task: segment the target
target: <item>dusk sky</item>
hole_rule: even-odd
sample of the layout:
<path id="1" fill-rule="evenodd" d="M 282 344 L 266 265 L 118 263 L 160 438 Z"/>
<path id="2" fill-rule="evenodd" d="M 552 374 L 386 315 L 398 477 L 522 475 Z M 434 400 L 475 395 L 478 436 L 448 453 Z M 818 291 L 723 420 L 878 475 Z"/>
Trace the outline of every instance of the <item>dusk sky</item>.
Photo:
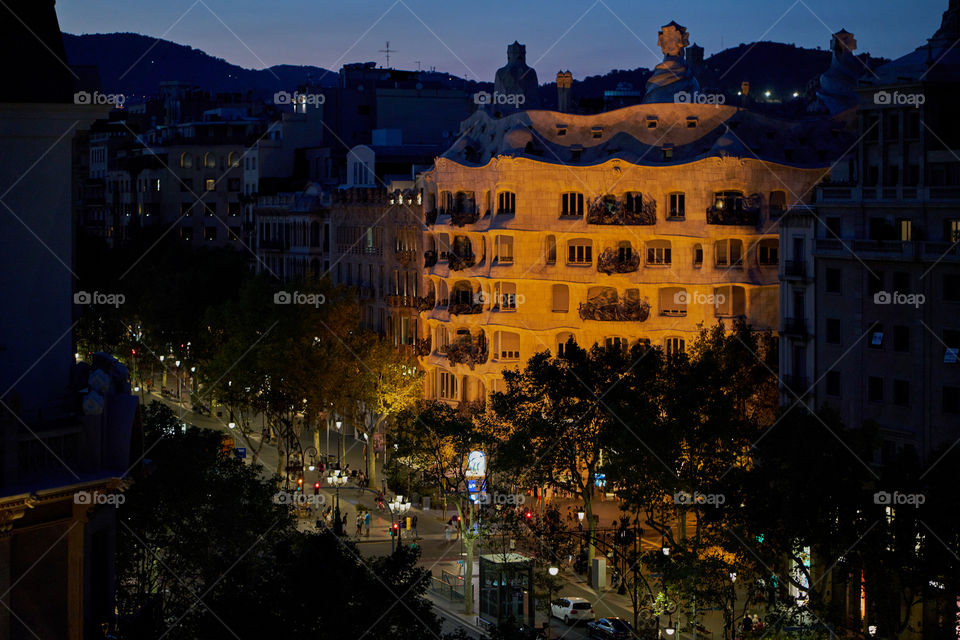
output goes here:
<path id="1" fill-rule="evenodd" d="M 284 63 L 316 65 L 336 70 L 345 62 L 374 61 L 384 65 L 384 55 L 378 51 L 390 40 L 392 65 L 401 68 L 436 68 L 474 79 L 492 80 L 495 70 L 505 62 L 507 44 L 516 39 L 527 45 L 528 62 L 537 69 L 541 82 L 549 81 L 560 68 L 572 70 L 575 78 L 604 73 L 612 68 L 652 67 L 661 58 L 656 45 L 657 28 L 673 19 L 688 28 L 692 42 L 702 45 L 707 56 L 727 47 L 763 39 L 826 48 L 832 32 L 844 27 L 856 35 L 860 51 L 893 58 L 915 49 L 936 31 L 948 0 L 879 1 L 875 0 L 691 0 L 684 2 L 637 0 L 560 0 L 463 2 L 444 0 L 359 0 L 352 2 L 317 0 L 168 0 L 163 2 L 100 0 L 59 0 L 57 7 L 62 29 L 70 33 L 135 32 L 186 44 L 245 67 L 256 68 Z"/>

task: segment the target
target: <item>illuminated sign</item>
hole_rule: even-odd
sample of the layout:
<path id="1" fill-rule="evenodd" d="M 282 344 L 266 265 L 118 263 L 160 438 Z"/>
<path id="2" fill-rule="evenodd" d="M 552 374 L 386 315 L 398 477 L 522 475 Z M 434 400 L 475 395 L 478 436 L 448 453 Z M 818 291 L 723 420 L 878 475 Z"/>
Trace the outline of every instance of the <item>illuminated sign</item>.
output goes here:
<path id="1" fill-rule="evenodd" d="M 469 477 L 481 477 L 485 475 L 486 463 L 486 457 L 484 452 L 480 451 L 472 451 L 468 454 L 467 467 L 465 475 Z"/>

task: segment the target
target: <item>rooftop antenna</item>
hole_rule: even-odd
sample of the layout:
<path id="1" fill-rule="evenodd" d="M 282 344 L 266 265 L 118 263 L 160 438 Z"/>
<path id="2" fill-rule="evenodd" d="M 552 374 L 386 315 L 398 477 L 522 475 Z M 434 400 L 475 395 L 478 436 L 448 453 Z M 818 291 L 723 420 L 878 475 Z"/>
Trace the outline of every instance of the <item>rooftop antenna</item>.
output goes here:
<path id="1" fill-rule="evenodd" d="M 386 67 L 390 69 L 390 53 L 394 53 L 397 51 L 390 48 L 390 42 L 386 40 L 386 48 L 378 51 L 386 54 Z"/>

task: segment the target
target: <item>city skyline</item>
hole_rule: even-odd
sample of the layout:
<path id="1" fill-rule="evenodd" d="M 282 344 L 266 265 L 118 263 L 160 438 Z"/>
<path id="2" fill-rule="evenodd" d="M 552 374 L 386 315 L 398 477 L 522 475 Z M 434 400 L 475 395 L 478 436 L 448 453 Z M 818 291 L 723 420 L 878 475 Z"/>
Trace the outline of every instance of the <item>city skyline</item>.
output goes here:
<path id="1" fill-rule="evenodd" d="M 90 3 L 62 0 L 58 5 L 61 30 L 71 33 L 133 32 L 188 45 L 247 68 L 260 69 L 280 64 L 316 65 L 335 71 L 344 63 L 372 60 L 385 67 L 389 40 L 391 66 L 398 68 L 432 68 L 476 80 L 489 81 L 502 64 L 505 44 L 519 39 L 528 46 L 528 63 L 540 72 L 541 81 L 549 81 L 557 69 L 570 69 L 577 80 L 619 68 L 653 67 L 661 59 L 655 38 L 658 28 L 674 19 L 687 27 L 692 42 L 704 47 L 706 57 L 727 48 L 763 40 L 827 49 L 831 34 L 843 28 L 856 34 L 860 52 L 893 59 L 911 51 L 935 30 L 944 7 L 938 0 L 924 0 L 913 5 L 872 5 L 864 0 L 833 4 L 823 1 L 713 3 L 697 2 L 683 6 L 631 7 L 625 2 L 599 0 L 587 5 L 567 1 L 551 4 L 551 11 L 542 15 L 536 2 L 521 9 L 495 2 L 490 10 L 470 17 L 468 33 L 463 33 L 463 12 L 430 0 L 422 2 L 384 1 L 371 8 L 316 6 L 296 0 L 280 13 L 253 0 L 240 0 L 227 6 L 216 0 L 191 0 L 153 5 L 142 3 L 109 11 L 91 11 Z M 883 25 L 899 24 L 895 34 Z M 325 24 L 337 24 L 336 30 L 326 29 Z M 748 3 L 751 11 L 737 11 Z"/>

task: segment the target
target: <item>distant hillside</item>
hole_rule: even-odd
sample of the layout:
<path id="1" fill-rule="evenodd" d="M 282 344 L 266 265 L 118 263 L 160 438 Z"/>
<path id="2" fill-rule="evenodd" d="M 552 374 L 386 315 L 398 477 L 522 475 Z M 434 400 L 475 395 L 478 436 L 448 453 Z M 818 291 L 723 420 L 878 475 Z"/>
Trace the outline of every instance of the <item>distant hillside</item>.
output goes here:
<path id="1" fill-rule="evenodd" d="M 337 74 L 315 66 L 279 65 L 262 70 L 246 69 L 191 47 L 132 33 L 76 35 L 64 33 L 63 40 L 70 65 L 90 65 L 98 67 L 103 91 L 135 96 L 156 94 L 160 82 L 175 80 L 191 84 L 211 92 L 270 92 L 289 89 L 307 81 L 308 75 L 312 75 L 314 81 L 330 87 L 337 84 Z"/>

